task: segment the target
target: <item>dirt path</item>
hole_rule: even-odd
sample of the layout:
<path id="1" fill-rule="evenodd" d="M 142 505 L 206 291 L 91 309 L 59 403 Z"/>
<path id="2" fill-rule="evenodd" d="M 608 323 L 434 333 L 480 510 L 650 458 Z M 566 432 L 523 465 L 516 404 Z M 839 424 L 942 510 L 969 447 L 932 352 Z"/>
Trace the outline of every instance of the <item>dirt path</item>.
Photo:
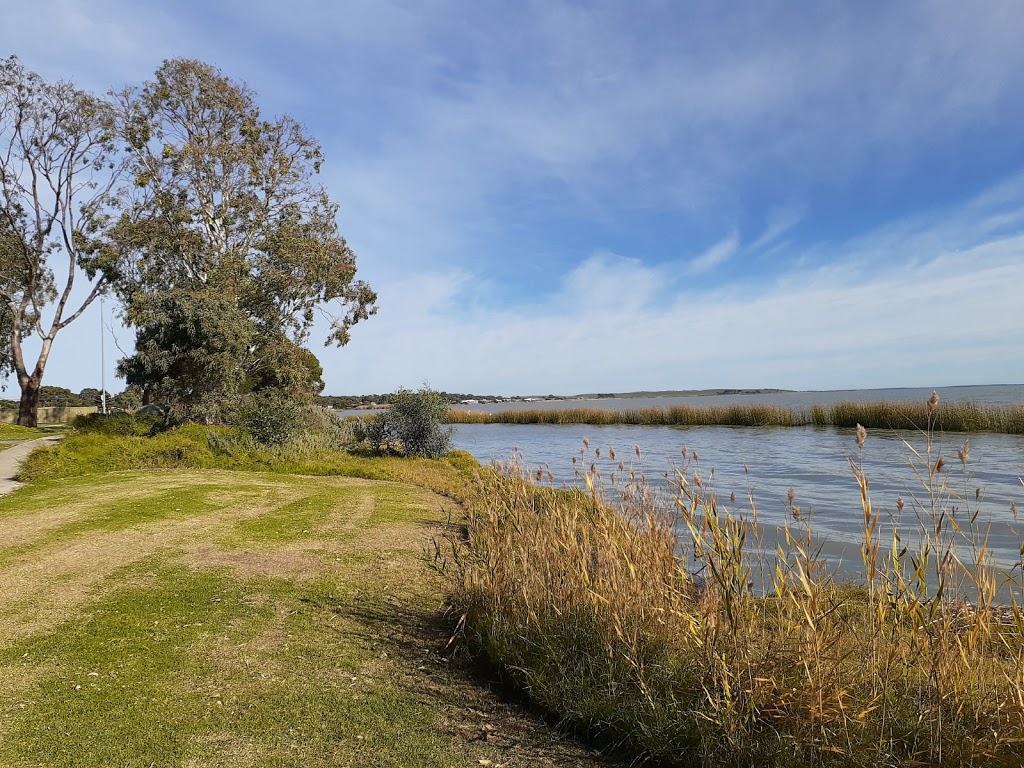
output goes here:
<path id="1" fill-rule="evenodd" d="M 16 479 L 18 467 L 24 458 L 37 448 L 58 442 L 62 438 L 58 436 L 45 437 L 18 443 L 0 452 L 0 495 L 7 494 L 22 486 Z"/>

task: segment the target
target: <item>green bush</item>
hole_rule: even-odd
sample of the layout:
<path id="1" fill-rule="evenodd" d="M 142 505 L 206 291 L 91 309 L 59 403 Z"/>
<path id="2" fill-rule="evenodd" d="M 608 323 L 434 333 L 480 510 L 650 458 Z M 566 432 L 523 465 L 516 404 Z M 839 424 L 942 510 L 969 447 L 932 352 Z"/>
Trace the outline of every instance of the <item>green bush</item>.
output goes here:
<path id="1" fill-rule="evenodd" d="M 445 426 L 448 422 L 449 407 L 440 394 L 425 386 L 417 392 L 402 389 L 390 396 L 391 406 L 388 410 L 373 417 L 363 428 L 367 440 L 378 450 L 399 452 L 407 456 L 437 458 L 446 454 L 451 449 L 453 429 Z"/>
<path id="2" fill-rule="evenodd" d="M 279 389 L 269 389 L 243 397 L 234 414 L 229 419 L 229 423 L 241 429 L 255 441 L 265 445 L 278 445 L 286 442 L 302 430 L 303 405 Z"/>
<path id="3" fill-rule="evenodd" d="M 122 412 L 108 414 L 96 413 L 78 415 L 72 420 L 71 425 L 74 430 L 83 433 L 116 436 L 144 436 L 154 434 L 164 425 L 164 417 L 156 414 L 134 414 Z"/>

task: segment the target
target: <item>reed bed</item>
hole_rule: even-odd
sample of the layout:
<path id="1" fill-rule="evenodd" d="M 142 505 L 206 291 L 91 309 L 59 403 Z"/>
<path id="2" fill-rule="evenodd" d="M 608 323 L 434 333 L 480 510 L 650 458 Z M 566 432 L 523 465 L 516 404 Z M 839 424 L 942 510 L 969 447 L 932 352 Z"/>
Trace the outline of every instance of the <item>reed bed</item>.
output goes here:
<path id="1" fill-rule="evenodd" d="M 934 400 L 927 407 L 921 445 L 907 445 L 915 492 L 886 512 L 874 508 L 861 458 L 869 432 L 859 426 L 849 459 L 863 514 L 863 580 L 857 584 L 836 584 L 817 555 L 812 522 L 791 491 L 786 522 L 773 554 L 763 556 L 765 533 L 753 498 L 718 497 L 712 476 L 690 452 L 676 474 L 674 510 L 662 509 L 643 479 L 640 449 L 621 459 L 614 477 L 601 478 L 584 445 L 578 488 L 560 491 L 544 486 L 516 460 L 482 476 L 480 501 L 470 512 L 467 536 L 454 537 L 437 553 L 452 581 L 451 609 L 470 648 L 562 722 L 639 759 L 672 766 L 868 766 L 931 765 L 1020 766 L 1024 761 L 1024 618 L 1016 598 L 1024 584 L 1020 563 L 1009 571 L 997 569 L 988 553 L 984 521 L 970 486 L 970 445 L 966 441 L 955 457 L 941 455 L 932 436 L 943 419 Z"/>
<path id="2" fill-rule="evenodd" d="M 871 403 L 841 402 L 829 405 L 812 405 L 808 410 L 763 404 L 716 406 L 674 406 L 616 410 L 597 408 L 535 408 L 511 409 L 494 412 L 451 410 L 448 418 L 452 424 L 547 424 L 630 425 L 783 427 L 809 426 L 854 428 L 858 423 L 870 429 L 924 430 L 928 422 L 927 407 L 919 402 L 880 401 Z M 1024 405 L 983 405 L 968 400 L 943 406 L 939 428 L 946 432 L 989 432 L 1024 435 Z"/>
<path id="3" fill-rule="evenodd" d="M 842 402 L 827 406 L 816 405 L 811 407 L 810 422 L 818 426 L 855 427 L 859 424 L 871 429 L 901 429 L 924 430 L 929 423 L 929 415 L 926 404 L 914 402 L 879 402 L 869 403 Z M 944 405 L 938 416 L 939 421 L 934 427 L 945 432 L 991 432 L 1011 434 L 1024 434 L 1024 405 L 982 405 L 968 400 Z"/>
<path id="4" fill-rule="evenodd" d="M 497 423 L 524 424 L 607 424 L 705 426 L 710 425 L 733 426 L 794 426 L 800 423 L 790 409 L 769 405 L 732 405 L 707 407 L 677 406 L 616 410 L 592 408 L 550 409 L 512 409 L 496 412 L 450 410 L 449 423 L 464 424 Z"/>

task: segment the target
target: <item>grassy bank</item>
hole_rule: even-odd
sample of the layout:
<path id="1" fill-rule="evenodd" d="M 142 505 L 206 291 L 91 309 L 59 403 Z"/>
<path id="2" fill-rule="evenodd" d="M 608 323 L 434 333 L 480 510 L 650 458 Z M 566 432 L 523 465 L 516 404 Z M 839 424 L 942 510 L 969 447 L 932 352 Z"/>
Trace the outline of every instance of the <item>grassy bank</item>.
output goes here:
<path id="1" fill-rule="evenodd" d="M 426 488 L 462 503 L 468 502 L 475 488 L 473 476 L 479 465 L 466 452 L 452 452 L 446 460 L 359 456 L 339 450 L 331 441 L 316 435 L 301 435 L 283 445 L 267 446 L 240 439 L 231 430 L 187 425 L 152 437 L 136 435 L 107 435 L 71 431 L 59 445 L 32 453 L 20 467 L 19 479 L 31 482 L 127 470 L 202 469 L 267 472 L 313 476 L 340 476 L 411 483 Z"/>
<path id="2" fill-rule="evenodd" d="M 399 766 L 562 765 L 591 768 L 604 764 L 471 682 L 445 652 L 450 628 L 438 618 L 441 583 L 424 562 L 424 546 L 447 523 L 449 502 L 412 484 L 343 478 L 308 478 L 272 473 L 178 470 L 91 475 L 37 482 L 0 501 L 0 762 L 12 768 L 43 765 L 90 768 L 117 766 Z"/>
<path id="3" fill-rule="evenodd" d="M 29 440 L 44 436 L 47 433 L 37 428 L 24 427 L 17 424 L 0 424 L 0 441 L 9 442 Z"/>
<path id="4" fill-rule="evenodd" d="M 805 410 L 768 405 L 694 406 L 675 406 L 618 410 L 594 408 L 550 409 L 512 409 L 494 412 L 451 410 L 450 423 L 463 424 L 506 423 L 513 424 L 606 424 L 696 426 L 818 426 L 855 427 L 858 423 L 870 429 L 900 429 L 923 430 L 929 424 L 927 407 L 919 402 L 889 402 L 868 403 L 844 402 L 829 405 L 814 405 Z M 947 432 L 993 432 L 1024 435 L 1024 405 L 996 406 L 965 402 L 955 402 L 943 406 L 939 428 Z"/>
<path id="5" fill-rule="evenodd" d="M 532 475 L 514 464 L 501 475 L 486 477 L 482 503 L 470 516 L 468 542 L 451 541 L 452 611 L 462 618 L 466 640 L 477 653 L 567 724 L 662 764 L 679 766 L 932 765 L 1020 766 L 1024 760 L 1024 617 L 1017 602 L 997 607 L 997 595 L 1024 588 L 1020 564 L 1009 574 L 995 568 L 986 550 L 984 518 L 975 501 L 954 492 L 971 472 L 968 444 L 955 456 L 940 456 L 931 438 L 944 416 L 933 404 L 925 407 L 923 443 L 908 448 L 914 492 L 885 513 L 874 508 L 859 457 L 867 432 L 851 448 L 851 471 L 862 491 L 864 581 L 849 585 L 834 584 L 818 556 L 810 518 L 800 510 L 799 489 L 790 497 L 788 522 L 775 553 L 757 556 L 765 537 L 752 504 L 718 496 L 693 455 L 675 479 L 675 509 L 668 515 L 623 460 L 620 485 L 602 490 L 600 477 L 586 472 L 582 490 L 564 492 L 534 485 Z"/>

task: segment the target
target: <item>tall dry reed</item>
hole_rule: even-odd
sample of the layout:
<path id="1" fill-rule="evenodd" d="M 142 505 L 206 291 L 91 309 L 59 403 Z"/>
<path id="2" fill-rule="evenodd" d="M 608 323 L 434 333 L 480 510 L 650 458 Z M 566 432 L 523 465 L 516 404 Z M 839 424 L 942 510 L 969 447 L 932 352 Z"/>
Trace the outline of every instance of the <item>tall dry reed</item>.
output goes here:
<path id="1" fill-rule="evenodd" d="M 1016 596 L 1024 585 L 1019 566 L 1006 573 L 996 567 L 988 549 L 985 519 L 972 492 L 969 442 L 953 457 L 942 456 L 934 437 L 944 415 L 934 397 L 925 407 L 922 445 L 907 445 L 913 490 L 890 511 L 875 508 L 861 457 L 869 448 L 869 432 L 861 425 L 849 456 L 863 511 L 863 581 L 837 585 L 824 565 L 810 515 L 793 489 L 780 532 L 760 520 L 754 498 L 721 497 L 696 454 L 688 451 L 674 478 L 674 508 L 662 508 L 644 481 L 641 449 L 619 462 L 615 482 L 603 477 L 584 446 L 578 487 L 565 492 L 545 487 L 516 460 L 481 479 L 481 501 L 468 517 L 468 538 L 450 541 L 451 607 L 471 648 L 565 723 L 611 745 L 668 765 L 1021 765 L 1024 760 L 1024 619 Z"/>
<path id="2" fill-rule="evenodd" d="M 710 406 L 683 405 L 616 410 L 600 408 L 526 408 L 489 412 L 452 409 L 448 420 L 454 424 L 550 424 L 716 426 L 813 426 L 853 428 L 859 424 L 872 429 L 924 430 L 929 422 L 926 406 L 922 403 L 882 401 L 869 403 L 841 402 L 829 405 L 813 405 L 804 410 L 765 404 Z M 932 426 L 945 432 L 992 432 L 1024 435 L 1024 405 L 982 405 L 968 400 L 943 406 L 940 422 Z"/>

